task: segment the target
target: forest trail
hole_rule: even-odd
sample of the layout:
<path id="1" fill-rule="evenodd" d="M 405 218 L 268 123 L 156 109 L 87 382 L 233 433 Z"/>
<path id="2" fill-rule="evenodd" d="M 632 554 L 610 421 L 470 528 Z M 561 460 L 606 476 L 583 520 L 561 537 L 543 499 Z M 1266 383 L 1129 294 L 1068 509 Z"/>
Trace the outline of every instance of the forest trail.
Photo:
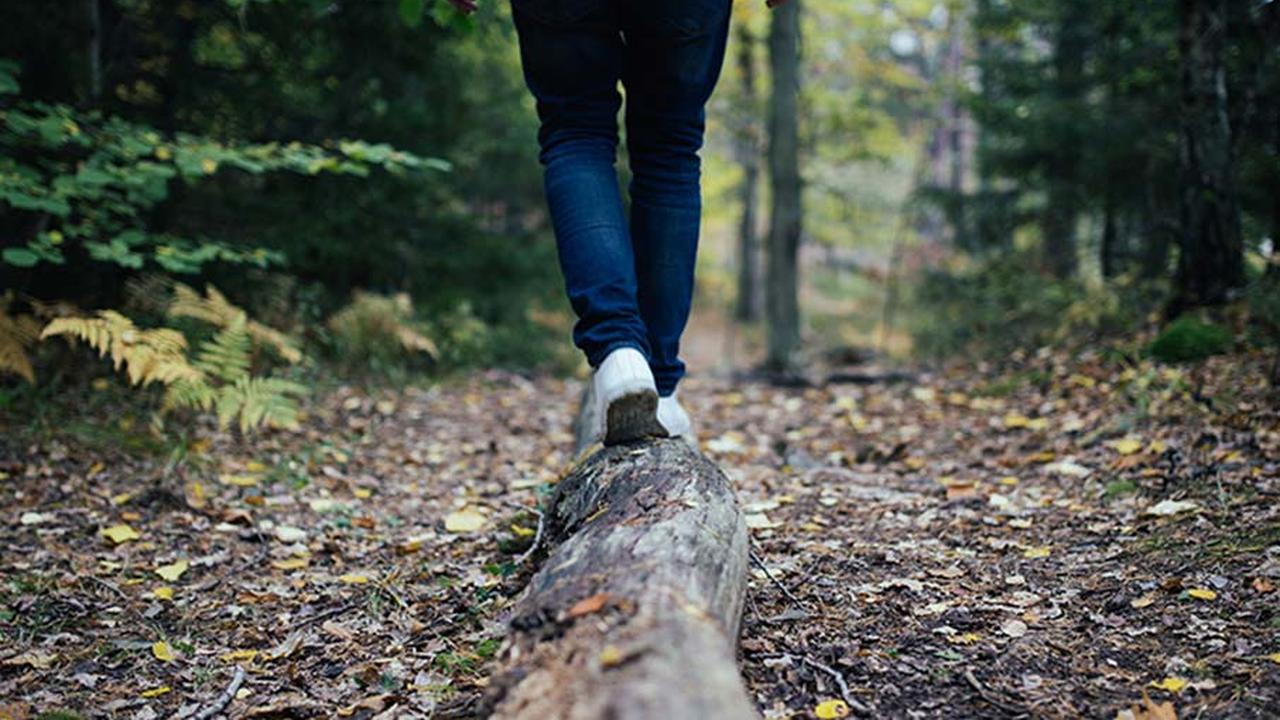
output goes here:
<path id="1" fill-rule="evenodd" d="M 1280 702 L 1280 646 L 1276 646 L 1276 585 L 1280 583 L 1280 427 L 1261 385 L 1262 359 L 1214 361 L 1190 371 L 1116 367 L 1099 357 L 1026 357 L 1014 376 L 963 368 L 901 384 L 789 389 L 692 377 L 683 393 L 700 426 L 703 450 L 729 474 L 748 513 L 756 555 L 741 642 L 742 670 L 765 718 L 802 718 L 833 711 L 843 692 L 881 717 L 1112 717 L 1149 694 L 1153 703 L 1171 702 L 1181 717 L 1263 717 Z M 342 388 L 311 408 L 301 431 L 270 433 L 245 442 L 203 433 L 184 469 L 149 492 L 129 494 L 159 475 L 164 459 L 146 460 L 65 440 L 39 444 L 0 461 L 0 496 L 14 515 L 0 527 L 5 579 L 0 618 L 21 640 L 0 657 L 0 710 L 18 718 L 61 707 L 98 717 L 192 717 L 215 702 L 242 666 L 246 677 L 227 709 L 232 717 L 463 717 L 485 692 L 487 666 L 504 636 L 504 613 L 532 570 L 519 561 L 538 525 L 531 508 L 571 461 L 569 425 L 581 384 L 490 372 L 430 389 L 371 395 Z M 101 422 L 127 422 L 102 406 Z"/>

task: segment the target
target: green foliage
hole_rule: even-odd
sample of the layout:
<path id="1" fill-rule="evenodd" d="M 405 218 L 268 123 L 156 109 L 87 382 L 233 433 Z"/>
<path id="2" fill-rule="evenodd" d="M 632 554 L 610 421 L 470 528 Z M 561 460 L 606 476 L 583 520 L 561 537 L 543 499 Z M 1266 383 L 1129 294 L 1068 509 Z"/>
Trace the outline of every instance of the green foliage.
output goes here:
<path id="1" fill-rule="evenodd" d="M 1232 346 L 1232 337 L 1229 330 L 1220 326 L 1205 322 L 1189 315 L 1184 315 L 1171 322 L 1150 345 L 1148 349 L 1150 355 L 1162 361 L 1171 363 L 1200 361 L 1211 356 L 1229 352 Z"/>
<path id="2" fill-rule="evenodd" d="M 998 355 L 1020 348 L 1081 340 L 1133 330 L 1142 323 L 1148 311 L 1157 306 L 1160 288 L 1124 278 L 1102 285 L 1089 285 L 1076 280 L 1056 280 L 1028 269 L 1035 260 L 1009 252 L 959 272 L 935 271 L 925 274 L 916 290 L 913 330 L 917 350 L 935 358 L 969 350 L 979 355 Z"/>
<path id="3" fill-rule="evenodd" d="M 83 112 L 64 104 L 19 101 L 0 112 L 0 201 L 16 212 L 31 214 L 40 228 L 21 245 L 5 248 L 1 257 L 10 265 L 26 268 L 43 263 L 64 264 L 69 254 L 137 270 L 149 262 L 172 273 L 195 274 L 207 263 L 218 261 L 263 266 L 282 262 L 281 254 L 260 248 L 244 249 L 204 237 L 187 238 L 148 229 L 148 213 L 170 197 L 175 180 L 191 184 L 229 168 L 252 176 L 282 172 L 306 176 L 325 174 L 366 176 L 376 167 L 397 175 L 425 169 L 446 170 L 446 163 L 393 149 L 387 145 L 348 140 L 327 143 L 323 146 L 298 143 L 227 143 L 189 133 L 164 134 L 149 126 L 94 111 Z"/>

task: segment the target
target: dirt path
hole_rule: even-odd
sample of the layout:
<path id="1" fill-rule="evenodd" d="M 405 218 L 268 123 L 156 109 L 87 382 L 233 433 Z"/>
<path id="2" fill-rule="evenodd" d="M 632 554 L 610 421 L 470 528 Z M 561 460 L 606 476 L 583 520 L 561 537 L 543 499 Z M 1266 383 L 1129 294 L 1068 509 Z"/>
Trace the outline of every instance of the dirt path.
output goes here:
<path id="1" fill-rule="evenodd" d="M 684 392 L 700 424 L 704 450 L 730 473 L 749 512 L 759 558 L 741 640 L 743 670 L 765 718 L 812 717 L 819 703 L 840 698 L 839 675 L 853 699 L 884 717 L 1113 717 L 1148 692 L 1155 703 L 1171 702 L 1180 717 L 1268 717 L 1280 703 L 1280 423 L 1261 387 L 1260 360 L 1219 360 L 1191 373 L 1119 366 L 1098 358 L 1027 358 L 1014 376 L 965 370 L 899 385 L 793 390 L 692 379 Z M 569 418 L 578 384 L 490 373 L 437 389 L 369 396 L 352 389 L 335 393 L 310 411 L 303 431 L 258 437 L 251 443 L 197 439 L 184 466 L 145 492 L 165 464 L 64 437 L 0 446 L 1 560 L 0 716 L 24 717 L 60 707 L 95 717 L 192 717 L 215 702 L 242 666 L 246 677 L 227 707 L 230 717 L 463 717 L 485 689 L 485 665 L 501 643 L 504 611 L 531 569 L 515 563 L 537 527 L 531 507 L 569 462 Z M 103 405 L 102 426 L 130 419 Z"/>

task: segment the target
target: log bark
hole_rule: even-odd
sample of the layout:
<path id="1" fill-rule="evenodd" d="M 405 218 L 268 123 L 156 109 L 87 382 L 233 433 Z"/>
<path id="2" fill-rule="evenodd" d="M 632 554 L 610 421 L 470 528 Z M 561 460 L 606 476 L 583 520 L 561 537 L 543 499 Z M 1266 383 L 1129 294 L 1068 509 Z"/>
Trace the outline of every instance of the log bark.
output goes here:
<path id="1" fill-rule="evenodd" d="M 735 654 L 748 565 L 748 532 L 727 478 L 715 465 L 681 440 L 666 439 L 601 449 L 583 461 L 562 480 L 544 516 L 544 534 L 551 551 L 512 611 L 510 634 L 480 716 L 535 720 L 672 720 L 758 718 L 739 675 Z"/>

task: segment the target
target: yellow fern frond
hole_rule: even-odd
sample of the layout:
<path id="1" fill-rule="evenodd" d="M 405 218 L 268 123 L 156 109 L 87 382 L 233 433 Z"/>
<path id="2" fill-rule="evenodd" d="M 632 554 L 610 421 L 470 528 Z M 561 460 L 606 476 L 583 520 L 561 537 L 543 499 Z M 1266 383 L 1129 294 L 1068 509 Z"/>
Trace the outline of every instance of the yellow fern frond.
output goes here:
<path id="1" fill-rule="evenodd" d="M 140 329 L 128 318 L 112 310 L 101 310 L 95 318 L 56 318 L 46 326 L 40 335 L 44 338 L 60 335 L 82 340 L 102 356 L 110 356 L 114 370 L 125 368 L 131 384 L 144 386 L 154 382 L 169 384 L 184 379 L 199 379 L 203 374 L 188 363 L 185 354 L 187 343 L 181 333 L 168 328 L 152 329 Z"/>
<path id="2" fill-rule="evenodd" d="M 181 379 L 169 385 L 165 393 L 161 408 L 161 415 L 174 410 L 185 409 L 207 411 L 213 408 L 217 395 L 216 391 L 202 378 L 195 379 Z"/>
<path id="3" fill-rule="evenodd" d="M 9 373 L 17 375 L 34 384 L 35 376 L 27 351 L 40 338 L 40 324 L 33 316 L 26 314 L 16 314 L 10 315 L 8 309 L 13 297 L 10 293 L 0 299 L 0 373 Z"/>
<path id="4" fill-rule="evenodd" d="M 206 285 L 204 297 L 185 284 L 177 283 L 174 287 L 173 300 L 169 308 L 169 315 L 173 317 L 187 317 L 203 321 L 219 328 L 227 328 L 240 317 L 245 317 L 245 329 L 253 340 L 262 345 L 269 347 L 287 362 L 294 363 L 301 362 L 303 355 L 295 343 L 285 334 L 248 318 L 244 310 L 234 305 L 212 285 Z"/>

